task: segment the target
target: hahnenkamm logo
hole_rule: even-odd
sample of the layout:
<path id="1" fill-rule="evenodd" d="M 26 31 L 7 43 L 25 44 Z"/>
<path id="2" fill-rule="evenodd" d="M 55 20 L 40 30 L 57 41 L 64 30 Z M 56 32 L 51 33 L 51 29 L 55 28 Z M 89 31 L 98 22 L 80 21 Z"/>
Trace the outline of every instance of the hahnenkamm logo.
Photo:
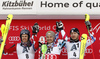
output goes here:
<path id="1" fill-rule="evenodd" d="M 16 1 L 12 0 L 13 1 L 7 0 L 9 1 L 3 1 L 2 6 L 4 10 L 11 9 L 15 10 L 20 9 L 32 9 L 32 8 L 34 1 L 26 2 L 29 0 L 25 1 L 27 0 L 14 0 Z"/>

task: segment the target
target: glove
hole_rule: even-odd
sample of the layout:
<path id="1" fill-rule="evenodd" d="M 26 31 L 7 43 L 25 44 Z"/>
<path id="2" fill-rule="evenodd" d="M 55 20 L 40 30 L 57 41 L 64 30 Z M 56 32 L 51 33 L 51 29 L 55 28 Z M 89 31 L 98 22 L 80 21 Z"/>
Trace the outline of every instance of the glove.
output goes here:
<path id="1" fill-rule="evenodd" d="M 0 39 L 0 45 L 3 41 L 3 39 Z"/>
<path id="2" fill-rule="evenodd" d="M 42 45 L 41 41 L 40 43 L 39 41 L 39 47 L 43 46 Z"/>
<path id="3" fill-rule="evenodd" d="M 91 24 L 90 21 L 86 21 L 85 23 L 87 27 L 88 25 L 90 31 L 91 28 Z"/>
<path id="4" fill-rule="evenodd" d="M 39 27 L 38 23 L 35 23 L 33 26 L 33 30 L 32 28 L 33 35 L 38 33 L 39 31 Z"/>
<path id="5" fill-rule="evenodd" d="M 56 31 L 59 32 L 61 30 L 63 30 L 63 24 L 60 20 L 60 22 L 56 22 Z"/>

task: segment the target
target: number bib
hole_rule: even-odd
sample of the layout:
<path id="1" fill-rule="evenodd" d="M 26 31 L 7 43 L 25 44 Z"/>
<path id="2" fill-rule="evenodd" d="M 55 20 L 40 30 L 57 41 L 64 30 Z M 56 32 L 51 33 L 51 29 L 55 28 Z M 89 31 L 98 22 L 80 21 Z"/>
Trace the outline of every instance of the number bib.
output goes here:
<path id="1" fill-rule="evenodd" d="M 68 54 L 69 58 L 67 59 L 78 58 L 79 58 L 79 51 L 70 51 Z"/>
<path id="2" fill-rule="evenodd" d="M 79 59 L 80 46 L 80 42 L 74 43 L 67 42 L 66 45 L 66 47 L 68 55 L 68 59 Z"/>
<path id="3" fill-rule="evenodd" d="M 34 59 L 34 56 L 35 52 L 33 48 L 33 45 L 32 45 L 29 50 L 27 47 L 27 51 L 25 48 L 23 51 L 23 48 L 20 44 L 19 42 L 17 45 L 16 51 L 17 50 L 18 59 Z"/>

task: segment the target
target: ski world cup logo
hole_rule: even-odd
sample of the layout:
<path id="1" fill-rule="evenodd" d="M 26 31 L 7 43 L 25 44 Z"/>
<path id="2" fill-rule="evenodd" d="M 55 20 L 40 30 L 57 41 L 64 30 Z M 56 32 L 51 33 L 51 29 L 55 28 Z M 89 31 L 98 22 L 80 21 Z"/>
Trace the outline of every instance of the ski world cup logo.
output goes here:
<path id="1" fill-rule="evenodd" d="M 46 37 L 42 36 L 39 38 L 39 42 L 44 43 L 45 43 L 45 38 Z"/>
<path id="2" fill-rule="evenodd" d="M 13 10 L 26 9 L 30 10 L 31 9 L 32 9 L 34 2 L 35 1 L 30 0 L 32 1 L 26 0 L 28 1 L 24 0 L 6 0 L 8 1 L 3 1 L 2 4 L 3 9 L 2 7 L 2 9 L 6 10 L 10 10 L 8 9 Z"/>

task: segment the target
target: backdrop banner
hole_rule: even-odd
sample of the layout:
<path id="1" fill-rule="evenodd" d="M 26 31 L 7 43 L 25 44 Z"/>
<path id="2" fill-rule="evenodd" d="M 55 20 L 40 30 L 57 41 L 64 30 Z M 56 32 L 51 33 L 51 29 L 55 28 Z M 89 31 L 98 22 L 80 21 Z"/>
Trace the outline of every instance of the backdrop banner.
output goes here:
<path id="1" fill-rule="evenodd" d="M 39 19 L 35 20 L 36 19 L 31 19 L 23 20 L 25 19 L 17 20 L 16 19 L 12 20 L 12 21 L 9 32 L 7 38 L 6 45 L 8 45 L 8 47 L 16 43 L 20 43 L 21 42 L 20 39 L 20 32 L 21 30 L 26 28 L 27 29 L 31 32 L 31 38 L 32 36 L 32 26 L 35 25 L 33 24 L 37 22 L 38 23 L 40 27 L 39 28 L 40 30 L 38 34 L 39 37 L 38 38 L 41 36 L 45 36 L 47 31 L 51 30 L 55 32 L 56 26 L 56 21 L 60 21 L 61 20 L 64 24 L 64 29 L 68 37 L 70 37 L 70 32 L 71 28 L 72 28 L 74 27 L 79 29 L 80 35 L 80 36 L 84 33 L 88 34 L 88 32 L 85 25 L 84 20 L 73 20 L 75 19 L 67 20 L 69 19 L 65 20 L 61 19 L 56 20 L 52 20 L 48 19 L 49 20 L 44 19 L 40 20 Z M 100 43 L 100 20 L 97 20 L 93 19 L 95 20 L 90 20 L 91 24 L 92 24 L 92 28 L 94 33 L 94 37 L 95 35 L 96 40 L 93 44 L 93 46 L 92 44 L 93 48 L 92 50 L 91 46 L 88 47 L 85 52 L 85 58 L 83 59 L 93 59 L 93 51 L 94 53 L 95 59 L 99 59 L 100 57 L 100 45 L 99 47 Z M 10 54 L 3 54 L 2 59 L 8 59 L 6 58 L 13 59 L 18 59 L 17 57 L 16 50 L 14 53 Z M 64 47 L 61 53 L 60 58 L 61 59 L 67 59 L 67 51 Z M 6 21 L 1 19 L 0 21 L 0 25 L 6 23 L 4 22 Z M 35 59 L 37 59 L 38 53 L 37 55 L 37 50 L 36 52 Z M 1 36 L 1 30 L 0 32 L 0 38 Z M 31 39 L 32 41 L 32 38 Z"/>
<path id="2" fill-rule="evenodd" d="M 70 0 L 0 0 L 0 14 L 18 14 L 16 15 L 21 14 L 37 14 L 41 15 L 42 14 L 46 14 L 50 15 L 53 14 L 51 15 L 58 14 L 63 15 L 61 14 L 66 15 L 83 15 L 87 13 L 88 14 L 96 15 L 100 15 L 100 10 L 99 12 L 100 8 L 100 0 L 87 0 L 89 1 L 85 0 L 72 0 L 74 1 Z"/>

